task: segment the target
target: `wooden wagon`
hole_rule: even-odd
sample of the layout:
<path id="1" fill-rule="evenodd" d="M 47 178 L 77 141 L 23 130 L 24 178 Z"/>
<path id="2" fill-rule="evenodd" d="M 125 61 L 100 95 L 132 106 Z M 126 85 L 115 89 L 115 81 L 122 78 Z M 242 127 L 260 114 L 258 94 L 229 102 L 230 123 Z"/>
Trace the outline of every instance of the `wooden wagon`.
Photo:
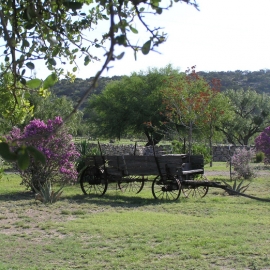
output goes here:
<path id="1" fill-rule="evenodd" d="M 143 188 L 145 182 L 151 179 L 152 183 L 152 193 L 155 199 L 177 200 L 182 192 L 186 197 L 191 196 L 196 196 L 203 197 L 207 194 L 209 185 L 205 184 L 207 180 L 204 176 L 204 160 L 202 155 L 189 155 L 182 154 L 178 155 L 150 156 L 108 156 L 104 155 L 98 156 L 91 156 L 86 159 L 87 166 L 81 174 L 80 179 L 81 188 L 84 194 L 95 194 L 104 195 L 110 183 L 116 183 L 117 187 L 122 191 L 132 191 L 138 194 Z"/>

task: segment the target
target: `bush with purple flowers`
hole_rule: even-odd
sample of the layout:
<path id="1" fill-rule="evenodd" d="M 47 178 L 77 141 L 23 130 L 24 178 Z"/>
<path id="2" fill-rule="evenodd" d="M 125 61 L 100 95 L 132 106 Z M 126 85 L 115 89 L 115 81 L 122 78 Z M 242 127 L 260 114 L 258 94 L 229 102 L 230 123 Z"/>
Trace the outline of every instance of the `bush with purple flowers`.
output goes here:
<path id="1" fill-rule="evenodd" d="M 264 153 L 264 162 L 265 164 L 269 164 L 270 162 L 270 126 L 266 128 L 265 128 L 263 132 L 261 132 L 259 136 L 255 139 L 255 144 L 257 152 L 258 151 L 262 151 L 260 152 Z"/>
<path id="2" fill-rule="evenodd" d="M 46 123 L 41 120 L 37 119 L 32 120 L 24 129 L 22 132 L 19 128 L 14 127 L 7 137 L 7 141 L 17 141 L 17 147 L 22 145 L 33 146 L 44 154 L 46 158 L 46 164 L 44 165 L 31 158 L 29 167 L 25 170 L 19 170 L 22 179 L 22 183 L 33 190 L 37 189 L 46 182 L 49 181 L 52 183 L 58 183 L 62 185 L 68 183 L 74 183 L 77 179 L 77 172 L 74 166 L 75 161 L 80 156 L 72 140 L 72 136 L 68 134 L 63 126 L 55 132 L 55 131 L 63 122 L 62 117 L 57 117 L 53 120 L 48 120 Z M 16 148 L 12 150 L 16 150 Z"/>
<path id="3" fill-rule="evenodd" d="M 255 173 L 254 170 L 250 165 L 251 161 L 255 154 L 255 151 L 251 149 L 249 150 L 245 148 L 237 148 L 234 153 L 234 154 L 231 159 L 231 164 L 236 174 L 236 177 L 240 178 L 249 179 L 253 178 L 255 177 Z"/>

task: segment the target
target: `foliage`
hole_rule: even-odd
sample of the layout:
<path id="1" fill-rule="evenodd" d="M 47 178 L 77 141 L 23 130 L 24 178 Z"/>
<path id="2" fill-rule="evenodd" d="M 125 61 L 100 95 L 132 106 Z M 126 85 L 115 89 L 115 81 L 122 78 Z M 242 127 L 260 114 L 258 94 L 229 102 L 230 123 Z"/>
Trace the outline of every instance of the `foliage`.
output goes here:
<path id="1" fill-rule="evenodd" d="M 258 163 L 259 163 L 263 162 L 265 158 L 265 154 L 261 151 L 257 151 L 259 152 L 256 152 L 255 162 Z"/>
<path id="2" fill-rule="evenodd" d="M 76 161 L 76 169 L 79 174 L 85 167 L 86 165 L 86 160 L 88 156 L 99 155 L 100 155 L 100 152 L 98 148 L 97 147 L 91 148 L 90 147 L 89 142 L 88 144 L 87 140 L 84 140 L 80 142 L 79 146 L 77 146 L 78 151 L 80 155 L 78 159 Z"/>
<path id="3" fill-rule="evenodd" d="M 269 90 L 270 78 L 270 69 L 262 69 L 255 71 L 242 70 L 228 71 L 213 71 L 205 72 L 201 71 L 197 73 L 203 77 L 210 82 L 214 78 L 219 78 L 221 81 L 221 92 L 225 91 L 228 89 L 240 90 L 241 89 L 247 90 L 251 88 L 255 90 L 259 93 L 266 93 L 270 94 Z"/>
<path id="4" fill-rule="evenodd" d="M 191 151 L 192 155 L 196 155 L 199 154 L 204 156 L 204 164 L 208 164 L 210 162 L 211 158 L 209 147 L 208 147 L 205 145 L 198 143 L 194 143 L 193 142 Z M 173 140 L 172 143 L 172 150 L 174 154 L 181 154 L 185 153 L 185 148 L 183 143 L 175 140 Z"/>
<path id="5" fill-rule="evenodd" d="M 225 183 L 229 190 L 227 190 L 228 194 L 231 195 L 238 195 L 234 192 L 243 193 L 248 189 L 248 188 L 250 184 L 250 183 L 244 186 L 243 185 L 244 180 L 240 181 L 240 184 L 239 182 L 238 184 L 236 179 L 233 180 L 233 185 L 228 184 L 228 182 L 226 181 L 222 181 Z"/>
<path id="6" fill-rule="evenodd" d="M 0 181 L 2 179 L 4 171 L 4 161 L 0 156 Z"/>
<path id="7" fill-rule="evenodd" d="M 39 190 L 34 190 L 38 193 L 35 194 L 35 200 L 38 200 L 45 204 L 50 203 L 54 203 L 59 200 L 60 196 L 61 196 L 63 191 L 63 187 L 59 188 L 56 192 L 52 190 L 51 182 L 48 179 L 42 186 L 41 184 Z"/>
<path id="8" fill-rule="evenodd" d="M 12 144 L 12 140 L 11 142 L 6 142 L 6 138 L 4 138 L 5 141 L 0 142 L 0 154 L 3 159 L 8 162 L 16 162 L 17 165 L 19 169 L 24 170 L 28 168 L 30 161 L 30 156 L 32 156 L 33 160 L 42 164 L 45 164 L 45 156 L 40 151 L 33 147 L 31 145 L 27 146 L 23 144 L 17 147 L 16 148 L 14 152 L 13 150 L 15 149 L 10 149 L 10 145 L 8 144 Z"/>
<path id="9" fill-rule="evenodd" d="M 160 27 L 152 27 L 145 23 L 144 15 L 160 15 L 164 9 L 171 9 L 172 3 L 163 6 L 160 1 L 155 0 L 139 1 L 128 0 L 120 1 L 107 0 L 103 1 L 75 1 L 49 0 L 44 2 L 37 0 L 30 1 L 26 0 L 19 1 L 6 1 L 1 3 L 0 16 L 0 38 L 5 49 L 2 55 L 6 67 L 4 72 L 11 72 L 13 77 L 12 94 L 16 100 L 18 93 L 18 83 L 23 84 L 27 88 L 44 90 L 52 87 L 58 79 L 64 72 L 63 66 L 68 62 L 72 67 L 72 72 L 76 72 L 78 67 L 77 59 L 82 58 L 85 66 L 94 61 L 100 61 L 99 48 L 105 59 L 102 68 L 98 71 L 92 84 L 75 107 L 75 112 L 96 85 L 96 84 L 103 71 L 107 68 L 110 61 L 119 60 L 123 57 L 125 52 L 115 54 L 115 46 L 131 48 L 134 52 L 135 60 L 139 52 L 145 55 L 161 44 L 166 41 L 166 34 L 160 31 Z M 35 60 L 43 63 L 52 73 L 43 81 L 35 77 Z M 137 35 L 138 31 L 134 26 L 138 22 L 146 29 L 150 36 L 147 40 L 133 41 L 131 35 Z M 198 8 L 196 1 L 188 0 L 179 0 Z M 105 31 L 96 28 L 103 22 L 107 23 Z M 74 81 L 74 74 L 68 72 L 67 76 Z M 86 31 L 94 31 L 90 38 L 87 35 Z M 20 105 L 16 101 L 16 106 Z"/>
<path id="10" fill-rule="evenodd" d="M 58 98 L 55 94 L 51 94 L 45 98 L 37 94 L 32 94 L 29 99 L 34 108 L 33 112 L 33 116 L 27 117 L 28 122 L 34 119 L 40 119 L 46 121 L 49 119 L 54 119 L 57 115 L 64 119 L 73 111 L 74 103 L 68 98 L 64 96 Z M 83 113 L 82 111 L 77 111 L 66 121 L 65 125 L 69 133 L 73 135 L 73 136 L 77 135 L 77 131 L 79 128 L 82 121 Z"/>
<path id="11" fill-rule="evenodd" d="M 251 150 L 247 150 L 246 148 L 237 148 L 234 153 L 234 154 L 231 158 L 231 166 L 232 164 L 234 170 L 236 173 L 236 177 L 238 178 L 251 179 L 251 178 L 255 177 L 255 173 L 253 168 L 252 168 L 250 164 L 255 154 L 254 150 L 250 149 Z"/>
<path id="12" fill-rule="evenodd" d="M 30 94 L 29 91 L 23 91 L 23 85 L 19 84 L 18 83 L 18 87 L 16 99 L 15 100 L 12 92 L 13 78 L 11 73 L 4 73 L 6 74 L 1 74 L 0 79 L 0 107 L 1 121 L 0 130 L 5 133 L 7 130 L 12 128 L 12 126 L 23 123 L 26 117 L 33 114 L 33 105 L 29 103 L 29 98 Z M 1 65 L 2 72 L 5 66 Z M 18 103 L 18 106 L 15 105 Z"/>
<path id="13" fill-rule="evenodd" d="M 217 115 L 223 114 L 224 108 L 219 107 L 215 107 L 215 102 L 212 102 L 219 92 L 219 80 L 213 80 L 211 86 L 201 77 L 196 73 L 195 66 L 190 69 L 192 70 L 187 70 L 186 73 L 179 76 L 171 76 L 167 78 L 167 85 L 163 90 L 163 102 L 165 103 L 166 107 L 165 115 L 169 122 L 174 124 L 181 131 L 185 130 L 187 135 L 183 135 L 188 137 L 188 153 L 191 153 L 193 134 L 194 130 L 204 130 L 208 123 L 211 122 L 218 121 Z"/>
<path id="14" fill-rule="evenodd" d="M 228 89 L 233 89 L 235 90 L 243 88 L 245 91 L 249 88 L 255 89 L 259 94 L 265 93 L 270 94 L 270 88 L 269 90 L 270 80 L 270 70 L 250 71 L 236 71 L 203 72 L 201 71 L 197 72 L 199 76 L 203 78 L 211 85 L 212 80 L 216 78 L 220 79 L 220 91 L 222 94 Z M 52 93 L 53 93 L 58 97 L 64 96 L 68 97 L 72 100 L 79 100 L 87 89 L 90 84 L 94 81 L 94 77 L 84 79 L 80 78 L 76 78 L 72 84 L 69 79 L 62 79 L 57 82 L 51 89 Z M 114 76 L 112 77 L 100 77 L 99 82 L 89 95 L 94 94 L 99 95 L 103 90 L 107 84 L 113 81 L 120 81 L 124 76 Z M 81 105 L 81 109 L 85 108 L 85 103 Z"/>
<path id="15" fill-rule="evenodd" d="M 265 156 L 264 162 L 268 164 L 270 163 L 270 126 L 269 126 L 263 130 L 255 140 L 255 146 L 257 151 L 261 151 Z"/>
<path id="16" fill-rule="evenodd" d="M 210 99 L 208 105 L 206 117 L 207 117 L 207 121 L 201 133 L 202 133 L 203 137 L 207 138 L 209 142 L 209 146 L 211 150 L 212 147 L 213 141 L 213 139 L 218 139 L 222 138 L 222 133 L 218 131 L 218 126 L 222 125 L 222 124 L 227 122 L 230 121 L 231 117 L 231 112 L 232 110 L 230 104 L 230 100 L 224 94 L 219 91 L 220 85 L 220 81 L 214 80 L 214 82 L 218 82 L 218 85 L 214 86 L 217 89 L 213 91 Z M 213 85 L 212 88 L 213 90 Z"/>
<path id="17" fill-rule="evenodd" d="M 39 189 L 39 185 L 51 180 L 52 184 L 57 182 L 62 184 L 76 181 L 77 177 L 77 173 L 74 167 L 74 163 L 79 154 L 75 148 L 74 144 L 72 141 L 72 136 L 68 134 L 62 124 L 64 123 L 60 117 L 55 117 L 54 121 L 49 119 L 46 123 L 38 119 L 33 120 L 26 126 L 22 132 L 19 128 L 14 127 L 7 137 L 8 142 L 12 143 L 13 142 L 17 144 L 13 146 L 14 150 L 22 145 L 27 147 L 31 147 L 38 150 L 44 154 L 46 158 L 46 162 L 44 165 L 30 158 L 28 161 L 28 167 L 19 171 L 22 178 L 22 183 L 28 187 Z"/>
<path id="18" fill-rule="evenodd" d="M 232 117 L 227 121 L 222 122 L 222 125 L 219 126 L 219 130 L 223 132 L 227 139 L 229 143 L 233 144 L 248 145 L 250 140 L 254 135 L 263 130 L 266 126 L 269 120 L 270 104 L 270 97 L 265 94 L 260 94 L 255 91 L 251 89 L 245 91 L 242 89 L 237 90 L 228 90 L 224 93 L 230 100 L 232 108 Z"/>
<path id="19" fill-rule="evenodd" d="M 140 135 L 144 133 L 148 140 L 148 144 L 151 145 L 158 143 L 163 136 L 152 127 L 154 126 L 162 130 L 165 117 L 160 113 L 163 109 L 161 90 L 165 85 L 164 79 L 168 76 L 179 72 L 169 65 L 164 68 L 158 69 L 150 69 L 145 72 L 133 73 L 130 77 L 124 76 L 120 81 L 116 81 L 109 83 L 101 94 L 92 96 L 87 107 L 86 113 L 88 116 L 88 120 L 96 131 L 96 135 L 111 138 L 118 138 L 119 140 L 124 136 L 129 133 Z"/>

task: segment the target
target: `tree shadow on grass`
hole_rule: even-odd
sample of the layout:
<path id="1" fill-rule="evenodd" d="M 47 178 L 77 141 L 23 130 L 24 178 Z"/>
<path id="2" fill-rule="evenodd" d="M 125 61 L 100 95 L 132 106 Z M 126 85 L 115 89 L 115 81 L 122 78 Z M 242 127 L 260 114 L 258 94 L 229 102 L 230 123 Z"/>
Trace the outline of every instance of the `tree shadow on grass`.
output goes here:
<path id="1" fill-rule="evenodd" d="M 35 199 L 35 194 L 33 192 L 29 191 L 21 191 L 17 192 L 14 192 L 6 194 L 0 194 L 0 201 L 29 201 Z"/>
<path id="2" fill-rule="evenodd" d="M 80 195 L 70 196 L 66 199 L 76 202 L 78 204 L 86 204 L 84 203 L 95 204 L 100 206 L 121 207 L 128 208 L 132 208 L 141 207 L 145 205 L 156 205 L 180 202 L 179 200 L 174 201 L 164 200 L 159 200 L 152 198 L 148 198 L 140 197 L 140 195 L 128 195 L 120 194 L 122 195 L 113 194 L 115 195 L 109 194 L 105 194 L 104 196 L 96 195 Z"/>
<path id="3" fill-rule="evenodd" d="M 95 204 L 99 206 L 122 207 L 129 208 L 133 208 L 140 207 L 146 205 L 154 205 L 176 203 L 180 203 L 180 199 L 171 201 L 169 200 L 158 200 L 153 198 L 146 198 L 137 194 L 128 193 L 123 193 L 119 191 L 119 193 L 109 192 L 102 196 L 98 195 L 85 195 L 81 194 L 69 195 L 65 195 L 65 193 L 61 196 L 59 202 L 67 201 L 67 203 L 85 204 L 87 203 L 91 204 Z M 10 201 L 15 202 L 22 201 L 27 202 L 27 201 L 31 202 L 35 201 L 35 194 L 30 191 L 19 191 L 17 192 L 8 193 L 4 194 L 0 194 L 0 202 L 5 202 Z"/>

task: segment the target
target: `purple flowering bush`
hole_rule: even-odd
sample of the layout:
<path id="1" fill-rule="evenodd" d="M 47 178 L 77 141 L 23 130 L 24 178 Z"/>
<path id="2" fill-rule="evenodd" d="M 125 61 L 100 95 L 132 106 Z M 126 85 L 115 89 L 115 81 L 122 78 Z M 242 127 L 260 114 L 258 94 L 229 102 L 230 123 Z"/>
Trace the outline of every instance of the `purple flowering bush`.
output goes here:
<path id="1" fill-rule="evenodd" d="M 255 139 L 255 142 L 256 150 L 259 151 L 263 152 L 265 156 L 264 161 L 264 163 L 269 164 L 270 162 L 270 125 L 269 127 L 265 128 L 263 132 L 261 132 L 259 136 Z"/>
<path id="2" fill-rule="evenodd" d="M 77 179 L 77 172 L 75 168 L 75 162 L 79 156 L 79 154 L 72 140 L 72 136 L 68 134 L 63 126 L 55 133 L 56 128 L 62 125 L 63 121 L 61 117 L 55 117 L 54 121 L 49 119 L 46 123 L 39 119 L 32 120 L 22 131 L 18 128 L 14 127 L 7 137 L 7 141 L 16 141 L 17 143 L 13 150 L 22 145 L 33 146 L 44 154 L 46 158 L 46 164 L 42 166 L 41 162 L 37 162 L 31 157 L 29 167 L 25 170 L 19 170 L 20 175 L 22 178 L 22 183 L 33 190 L 39 190 L 39 187 L 48 181 L 52 183 L 58 183 L 62 185 L 68 183 L 74 183 Z"/>
<path id="3" fill-rule="evenodd" d="M 254 150 L 250 149 L 251 150 L 248 150 L 244 148 L 239 148 L 235 150 L 234 154 L 231 159 L 231 165 L 232 165 L 237 177 L 239 178 L 250 179 L 256 176 L 253 168 L 250 165 L 251 161 L 255 154 Z"/>

